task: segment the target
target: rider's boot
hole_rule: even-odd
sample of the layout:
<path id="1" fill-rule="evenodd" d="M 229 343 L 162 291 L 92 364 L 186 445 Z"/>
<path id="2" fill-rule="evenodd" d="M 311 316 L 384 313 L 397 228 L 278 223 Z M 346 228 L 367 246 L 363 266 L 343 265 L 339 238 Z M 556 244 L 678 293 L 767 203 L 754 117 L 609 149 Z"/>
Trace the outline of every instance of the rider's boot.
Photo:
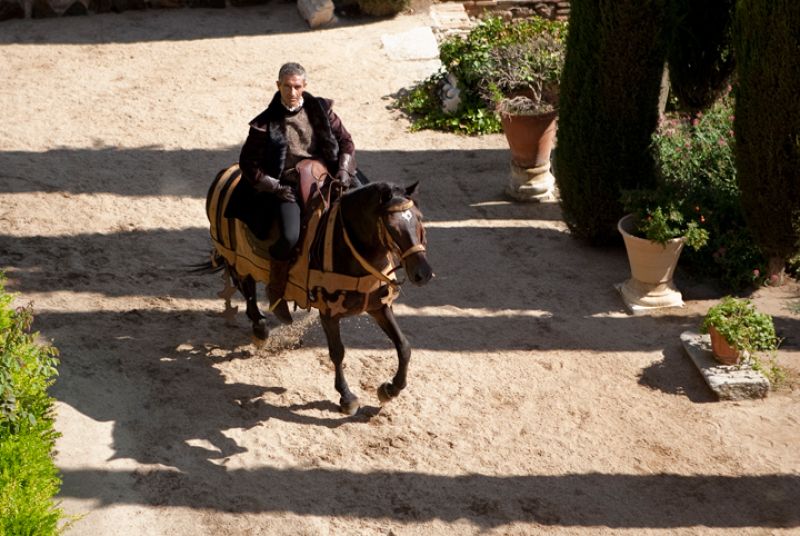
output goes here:
<path id="1" fill-rule="evenodd" d="M 288 279 L 289 261 L 272 260 L 270 267 L 270 280 L 268 286 L 268 296 L 270 303 L 270 309 L 280 321 L 285 324 L 291 324 L 293 321 L 286 301 L 283 296 L 285 291 Z"/>

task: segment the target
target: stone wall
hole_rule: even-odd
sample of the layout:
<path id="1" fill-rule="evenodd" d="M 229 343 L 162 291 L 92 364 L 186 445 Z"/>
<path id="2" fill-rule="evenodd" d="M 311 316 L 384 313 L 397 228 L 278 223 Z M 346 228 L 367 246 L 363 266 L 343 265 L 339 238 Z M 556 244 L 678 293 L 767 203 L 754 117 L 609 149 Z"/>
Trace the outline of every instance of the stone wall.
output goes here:
<path id="1" fill-rule="evenodd" d="M 97 13 L 118 12 L 151 8 L 173 8 L 190 7 L 219 8 L 265 4 L 271 0 L 0 0 L 0 21 L 15 18 L 37 18 L 63 16 L 85 15 L 89 13 Z M 470 16 L 479 16 L 487 11 L 511 18 L 526 16 L 535 14 L 552 19 L 567 19 L 569 12 L 569 2 L 565 0 L 468 0 L 461 2 Z"/>
<path id="2" fill-rule="evenodd" d="M 467 0 L 461 2 L 470 17 L 477 17 L 488 12 L 495 15 L 499 15 L 509 19 L 525 17 L 536 15 L 552 20 L 568 20 L 570 5 L 569 0 Z"/>

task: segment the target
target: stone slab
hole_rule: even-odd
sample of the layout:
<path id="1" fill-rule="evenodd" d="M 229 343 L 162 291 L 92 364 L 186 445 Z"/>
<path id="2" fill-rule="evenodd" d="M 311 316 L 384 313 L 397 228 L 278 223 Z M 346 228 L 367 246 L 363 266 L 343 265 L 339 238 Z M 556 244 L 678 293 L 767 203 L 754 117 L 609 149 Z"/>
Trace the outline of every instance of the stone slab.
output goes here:
<path id="1" fill-rule="evenodd" d="M 410 29 L 407 31 L 395 34 L 385 34 L 381 36 L 381 41 L 385 52 L 390 59 L 395 60 L 438 60 L 439 54 L 438 44 L 430 27 L 425 26 Z"/>
<path id="2" fill-rule="evenodd" d="M 701 334 L 696 332 L 686 331 L 681 334 L 680 338 L 685 350 L 713 392 L 717 395 L 720 400 L 742 400 L 766 397 L 770 388 L 769 380 L 760 372 L 753 369 L 748 365 L 724 365 L 715 360 L 711 351 L 710 337 L 706 334 Z"/>

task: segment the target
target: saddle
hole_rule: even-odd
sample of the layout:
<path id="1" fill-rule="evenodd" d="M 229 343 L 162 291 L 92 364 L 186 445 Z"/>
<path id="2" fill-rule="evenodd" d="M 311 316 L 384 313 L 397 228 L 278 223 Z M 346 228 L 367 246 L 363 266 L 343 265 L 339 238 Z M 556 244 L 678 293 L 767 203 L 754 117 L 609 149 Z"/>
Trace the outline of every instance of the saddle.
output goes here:
<path id="1" fill-rule="evenodd" d="M 340 217 L 338 197 L 342 193 L 328 180 L 330 176 L 322 161 L 304 160 L 296 166 L 298 171 L 299 189 L 303 211 L 302 224 L 303 229 L 289 273 L 289 278 L 285 294 L 286 301 L 293 301 L 301 309 L 318 308 L 321 312 L 338 310 L 337 305 L 329 302 L 327 295 L 338 295 L 339 308 L 345 292 L 355 292 L 364 297 L 362 310 L 366 309 L 369 295 L 396 278 L 390 263 L 379 277 L 371 274 L 359 277 L 335 273 L 332 267 L 334 223 Z M 225 258 L 241 277 L 248 276 L 265 283 L 269 281 L 270 261 L 268 250 L 272 236 L 265 240 L 257 238 L 243 220 L 223 216 L 232 191 L 242 178 L 238 166 L 234 165 L 220 173 L 212 188 L 207 205 L 207 211 L 211 225 L 211 237 L 217 251 Z M 317 245 L 322 246 L 322 270 L 310 268 L 311 256 Z M 398 296 L 398 290 L 391 284 L 382 301 L 389 304 Z"/>

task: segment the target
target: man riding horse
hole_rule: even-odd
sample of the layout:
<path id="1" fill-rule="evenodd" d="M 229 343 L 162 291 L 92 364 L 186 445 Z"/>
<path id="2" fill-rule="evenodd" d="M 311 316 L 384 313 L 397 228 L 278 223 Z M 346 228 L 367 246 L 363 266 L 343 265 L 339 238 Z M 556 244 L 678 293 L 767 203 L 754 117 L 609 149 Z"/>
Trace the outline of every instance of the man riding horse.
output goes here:
<path id="1" fill-rule="evenodd" d="M 358 184 L 356 176 L 355 148 L 350 135 L 337 115 L 332 111 L 332 100 L 315 97 L 305 91 L 307 80 L 305 68 L 296 63 L 286 63 L 280 68 L 277 83 L 278 89 L 268 107 L 251 122 L 248 135 L 240 155 L 239 164 L 244 180 L 240 181 L 232 195 L 225 216 L 243 220 L 257 238 L 266 239 L 276 217 L 280 233 L 277 241 L 269 249 L 270 259 L 270 277 L 268 287 L 270 308 L 281 322 L 289 324 L 293 321 L 284 297 L 292 254 L 299 239 L 301 226 L 300 185 L 299 175 L 305 163 L 312 159 L 322 163 L 345 189 Z"/>

